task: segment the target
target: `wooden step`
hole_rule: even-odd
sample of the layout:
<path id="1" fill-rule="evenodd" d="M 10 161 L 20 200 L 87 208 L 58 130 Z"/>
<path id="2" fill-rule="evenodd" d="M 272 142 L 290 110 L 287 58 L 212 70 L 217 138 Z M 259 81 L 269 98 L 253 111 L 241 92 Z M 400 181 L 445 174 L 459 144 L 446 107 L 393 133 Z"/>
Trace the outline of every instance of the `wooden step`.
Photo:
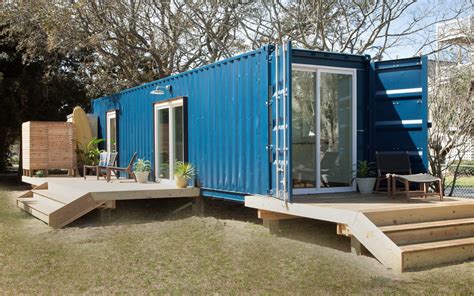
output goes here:
<path id="1" fill-rule="evenodd" d="M 383 226 L 379 227 L 388 237 L 398 245 L 402 245 L 436 241 L 470 237 L 474 237 L 474 218 L 465 218 L 463 219 L 458 219 L 435 221 L 395 225 Z"/>
<path id="2" fill-rule="evenodd" d="M 407 208 L 392 210 L 373 211 L 363 212 L 372 222 L 378 226 L 384 226 L 404 224 L 425 222 L 447 220 L 470 218 L 474 218 L 474 202 L 462 203 L 448 202 L 438 204 L 428 205 L 422 207 L 418 206 L 411 208 Z"/>
<path id="3" fill-rule="evenodd" d="M 47 198 L 42 196 L 35 196 L 33 197 L 25 197 L 17 199 L 17 206 L 41 220 L 49 224 L 49 214 L 53 213 L 64 206 L 64 204 L 58 202 Z"/>
<path id="4" fill-rule="evenodd" d="M 427 267 L 448 263 L 459 262 L 474 259 L 474 237 L 467 238 L 448 240 L 416 244 L 401 246 L 400 248 L 402 252 L 402 268 L 403 270 Z"/>
<path id="5" fill-rule="evenodd" d="M 75 195 L 74 193 L 70 193 L 67 191 L 60 192 L 53 190 L 48 189 L 44 190 L 38 190 L 34 189 L 33 191 L 32 189 L 33 195 L 34 196 L 41 196 L 55 201 L 63 204 L 67 204 L 80 197 L 80 196 Z"/>

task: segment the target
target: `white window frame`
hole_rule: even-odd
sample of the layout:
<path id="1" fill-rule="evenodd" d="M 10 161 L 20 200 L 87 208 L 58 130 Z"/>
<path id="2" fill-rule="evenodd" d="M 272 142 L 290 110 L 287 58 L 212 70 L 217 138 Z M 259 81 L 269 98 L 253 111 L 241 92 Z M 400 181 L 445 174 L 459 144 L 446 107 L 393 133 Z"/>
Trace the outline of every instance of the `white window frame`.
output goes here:
<path id="1" fill-rule="evenodd" d="M 116 127 L 115 134 L 116 148 L 116 152 L 118 151 L 117 142 L 118 135 L 117 130 L 117 121 L 116 110 L 111 110 L 113 111 L 108 111 L 106 114 L 106 147 L 108 152 L 112 152 L 112 147 L 110 139 L 111 139 L 110 121 L 111 119 L 115 119 Z"/>
<path id="2" fill-rule="evenodd" d="M 337 187 L 323 188 L 321 187 L 320 156 L 321 145 L 320 140 L 320 114 L 321 110 L 320 101 L 321 101 L 320 94 L 320 79 L 321 73 L 328 73 L 352 75 L 352 117 L 352 163 L 351 165 L 355 170 L 357 162 L 357 69 L 314 65 L 302 64 L 292 64 L 292 70 L 300 71 L 304 71 L 316 73 L 316 134 L 316 181 L 316 188 L 297 188 L 293 189 L 293 194 L 297 195 L 325 193 L 348 192 L 353 192 L 357 191 L 356 184 L 353 180 L 351 186 Z"/>
<path id="3" fill-rule="evenodd" d="M 174 162 L 171 160 L 175 159 L 174 150 L 175 140 L 175 132 L 174 115 L 173 109 L 177 107 L 183 106 L 183 99 L 181 98 L 177 99 L 170 100 L 163 102 L 159 102 L 154 104 L 154 128 L 155 162 L 155 179 L 158 180 L 159 169 L 160 165 L 158 151 L 159 153 L 159 138 L 158 131 L 159 133 L 158 120 L 158 114 L 160 110 L 167 109 L 169 110 L 169 173 L 170 179 L 162 179 L 165 180 L 174 180 Z"/>

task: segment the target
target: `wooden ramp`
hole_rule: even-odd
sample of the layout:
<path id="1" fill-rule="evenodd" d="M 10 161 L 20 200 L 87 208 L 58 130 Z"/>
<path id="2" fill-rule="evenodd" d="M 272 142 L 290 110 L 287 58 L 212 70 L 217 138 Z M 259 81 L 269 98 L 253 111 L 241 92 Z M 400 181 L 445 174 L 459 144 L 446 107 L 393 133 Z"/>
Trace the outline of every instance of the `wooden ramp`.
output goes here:
<path id="1" fill-rule="evenodd" d="M 432 200 L 412 199 L 409 203 L 402 199 L 392 200 L 383 195 L 338 194 L 332 196 L 324 195 L 301 198 L 292 203 L 286 203 L 267 196 L 247 196 L 245 202 L 245 206 L 258 209 L 260 217 L 275 220 L 291 217 L 302 217 L 327 221 L 337 223 L 337 234 L 351 236 L 351 245 L 356 252 L 360 254 L 362 247 L 367 250 L 384 265 L 398 271 L 403 271 L 474 259 L 474 201 L 466 199 L 446 198 L 443 202 Z"/>
<path id="2" fill-rule="evenodd" d="M 173 183 L 165 184 L 154 183 L 140 184 L 133 182 L 121 180 L 115 180 L 111 183 L 107 183 L 103 180 L 76 178 L 59 177 L 43 178 L 23 177 L 23 182 L 31 184 L 33 188 L 25 194 L 17 198 L 17 206 L 27 212 L 54 228 L 61 228 L 72 222 L 91 211 L 97 208 L 118 200 L 142 199 L 155 198 L 170 198 L 193 197 L 199 196 L 199 188 L 176 188 Z"/>
<path id="3" fill-rule="evenodd" d="M 54 228 L 61 228 L 93 210 L 103 205 L 106 201 L 95 201 L 92 197 L 91 193 L 84 189 L 80 190 L 72 188 L 62 188 L 54 183 L 50 184 L 46 182 L 38 186 L 17 199 L 17 206 L 39 219 L 45 222 L 50 226 Z"/>

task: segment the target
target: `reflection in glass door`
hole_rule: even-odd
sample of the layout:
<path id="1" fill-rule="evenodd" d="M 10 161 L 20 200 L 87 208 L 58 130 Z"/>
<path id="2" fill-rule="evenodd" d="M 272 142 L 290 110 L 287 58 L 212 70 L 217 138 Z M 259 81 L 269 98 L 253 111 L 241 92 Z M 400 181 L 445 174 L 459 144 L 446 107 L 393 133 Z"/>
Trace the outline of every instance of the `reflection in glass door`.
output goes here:
<path id="1" fill-rule="evenodd" d="M 315 119 L 316 113 L 316 73 L 307 71 L 292 71 L 292 146 L 293 188 L 316 188 L 316 123 Z"/>
<path id="2" fill-rule="evenodd" d="M 351 186 L 352 182 L 352 121 L 352 74 L 346 74 L 334 73 L 319 71 L 319 96 L 320 100 L 319 104 L 320 108 L 319 132 L 320 179 L 320 187 L 344 187 Z"/>
<path id="3" fill-rule="evenodd" d="M 170 133 L 169 116 L 169 108 L 158 109 L 157 116 L 157 124 L 158 122 L 157 130 L 158 128 L 157 137 L 158 145 L 157 158 L 158 166 L 157 170 L 159 178 L 164 179 L 170 179 L 170 162 L 169 137 Z"/>
<path id="4" fill-rule="evenodd" d="M 355 163 L 355 100 L 354 96 L 355 90 L 355 72 L 349 69 L 321 68 L 315 66 L 301 65 L 293 65 L 292 80 L 292 184 L 296 194 L 301 193 L 333 192 L 340 191 L 350 191 L 354 189 L 352 180 Z"/>

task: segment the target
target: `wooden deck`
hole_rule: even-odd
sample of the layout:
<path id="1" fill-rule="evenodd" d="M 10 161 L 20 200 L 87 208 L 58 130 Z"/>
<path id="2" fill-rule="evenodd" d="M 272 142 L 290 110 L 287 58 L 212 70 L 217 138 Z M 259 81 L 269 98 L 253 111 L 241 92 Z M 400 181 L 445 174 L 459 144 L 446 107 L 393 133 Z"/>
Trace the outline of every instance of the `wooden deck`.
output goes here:
<path id="1" fill-rule="evenodd" d="M 351 243 L 356 253 L 360 253 L 362 245 L 387 267 L 400 271 L 427 267 L 435 265 L 474 259 L 474 200 L 447 197 L 442 201 L 432 198 L 427 199 L 417 198 L 412 198 L 408 201 L 403 197 L 389 199 L 386 194 L 375 194 L 363 195 L 356 193 L 343 193 L 296 197 L 292 203 L 288 203 L 266 196 L 246 196 L 245 205 L 259 210 L 259 215 L 268 225 L 270 220 L 276 221 L 293 217 L 300 217 L 328 221 L 337 223 L 337 234 L 351 236 Z"/>
<path id="2" fill-rule="evenodd" d="M 24 210 L 55 228 L 59 228 L 63 227 L 87 213 L 99 207 L 114 207 L 117 200 L 172 198 L 194 197 L 199 196 L 200 192 L 198 188 L 178 188 L 172 183 L 152 183 L 140 184 L 130 180 L 113 180 L 108 184 L 103 178 L 98 180 L 94 177 L 83 178 L 59 177 L 36 178 L 23 176 L 22 181 L 32 185 L 33 189 L 17 199 L 17 206 Z"/>

